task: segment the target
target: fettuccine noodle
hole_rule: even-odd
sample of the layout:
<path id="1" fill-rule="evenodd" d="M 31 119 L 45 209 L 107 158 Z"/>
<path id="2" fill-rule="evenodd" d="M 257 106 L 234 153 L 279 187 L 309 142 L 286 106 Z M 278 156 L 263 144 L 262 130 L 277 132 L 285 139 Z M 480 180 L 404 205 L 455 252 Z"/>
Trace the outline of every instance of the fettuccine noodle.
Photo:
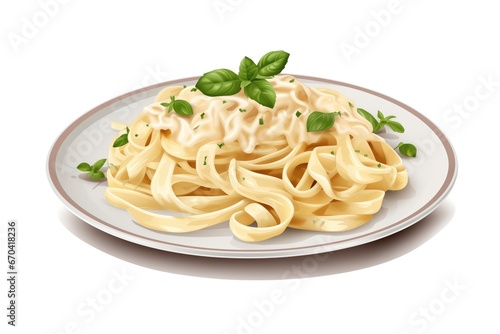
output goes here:
<path id="1" fill-rule="evenodd" d="M 129 125 L 128 144 L 120 147 L 111 147 L 109 152 L 108 187 L 106 197 L 111 204 L 126 209 L 136 222 L 148 228 L 171 233 L 191 232 L 228 221 L 233 234 L 240 240 L 254 242 L 278 236 L 287 228 L 334 232 L 350 230 L 366 223 L 380 208 L 386 191 L 403 189 L 407 183 L 407 172 L 398 154 L 380 137 L 372 132 L 372 125 L 357 113 L 355 103 L 332 89 L 309 87 L 290 76 L 281 75 L 269 80 L 275 89 L 277 96 L 275 107 L 271 109 L 263 106 L 248 98 L 241 92 L 232 96 L 210 97 L 191 87 L 174 86 L 163 89 L 152 103 Z M 331 129 L 317 132 L 306 132 L 307 115 L 317 110 L 340 113 Z M 187 117 L 168 112 L 161 102 L 169 102 L 171 96 L 188 101 L 193 106 L 193 115 Z M 126 133 L 125 125 L 121 125 L 119 135 Z M 176 214 L 161 212 L 167 210 Z"/>

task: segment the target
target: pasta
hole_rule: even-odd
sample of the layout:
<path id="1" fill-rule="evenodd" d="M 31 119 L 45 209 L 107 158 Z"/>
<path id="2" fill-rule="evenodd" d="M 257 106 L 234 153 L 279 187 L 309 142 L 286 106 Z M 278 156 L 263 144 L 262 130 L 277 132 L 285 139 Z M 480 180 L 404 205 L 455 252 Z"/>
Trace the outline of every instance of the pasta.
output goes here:
<path id="1" fill-rule="evenodd" d="M 128 144 L 120 147 L 111 147 L 109 153 L 108 186 L 105 197 L 111 204 L 126 209 L 139 224 L 154 230 L 176 233 L 191 232 L 228 221 L 230 229 L 238 239 L 250 242 L 262 241 L 279 235 L 287 228 L 332 232 L 346 231 L 364 225 L 379 210 L 386 191 L 403 189 L 408 182 L 407 172 L 398 154 L 380 137 L 372 132 L 372 125 L 357 113 L 354 101 L 331 89 L 310 87 L 289 75 L 279 75 L 269 80 L 276 92 L 276 105 L 271 109 L 263 106 L 241 93 L 230 96 L 210 97 L 191 87 L 175 86 L 164 88 L 152 103 L 125 130 L 125 125 L 116 125 L 120 131 L 119 135 L 128 134 Z M 316 110 L 340 112 L 332 128 L 326 131 L 308 132 L 306 128 L 307 116 Z M 171 96 L 188 101 L 193 106 L 193 115 L 187 117 L 168 112 L 160 103 L 170 101 Z"/>

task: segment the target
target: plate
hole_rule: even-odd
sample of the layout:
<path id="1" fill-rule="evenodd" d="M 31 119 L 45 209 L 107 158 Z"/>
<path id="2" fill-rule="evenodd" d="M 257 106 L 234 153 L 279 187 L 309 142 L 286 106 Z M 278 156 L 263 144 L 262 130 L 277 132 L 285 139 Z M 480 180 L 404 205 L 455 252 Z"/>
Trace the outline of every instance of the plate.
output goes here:
<path id="1" fill-rule="evenodd" d="M 173 234 L 147 229 L 134 222 L 126 211 L 108 204 L 104 197 L 104 192 L 107 186 L 106 181 L 92 182 L 75 168 L 80 162 L 85 161 L 92 163 L 99 159 L 107 157 L 108 147 L 117 134 L 110 126 L 112 122 L 131 123 L 143 108 L 153 102 L 155 96 L 163 87 L 171 85 L 194 85 L 199 77 L 187 78 L 153 85 L 122 95 L 102 104 L 83 115 L 66 128 L 52 146 L 47 159 L 48 177 L 54 191 L 71 212 L 89 224 L 116 237 L 145 246 L 171 252 L 201 256 L 225 258 L 273 258 L 308 255 L 338 250 L 360 245 L 388 236 L 408 227 L 430 214 L 449 193 L 457 177 L 457 160 L 452 146 L 446 137 L 429 119 L 410 107 L 388 96 L 354 85 L 331 80 L 299 75 L 293 75 L 309 86 L 327 87 L 338 91 L 354 100 L 358 106 L 372 112 L 382 110 L 385 115 L 395 115 L 400 122 L 406 125 L 406 132 L 402 134 L 386 133 L 382 135 L 394 147 L 401 141 L 410 142 L 416 145 L 419 151 L 416 158 L 403 158 L 408 171 L 409 182 L 405 189 L 395 192 L 387 192 L 381 210 L 366 224 L 354 230 L 338 233 L 326 233 L 289 229 L 277 237 L 257 243 L 243 242 L 234 237 L 227 222 L 199 231 L 182 234 Z"/>

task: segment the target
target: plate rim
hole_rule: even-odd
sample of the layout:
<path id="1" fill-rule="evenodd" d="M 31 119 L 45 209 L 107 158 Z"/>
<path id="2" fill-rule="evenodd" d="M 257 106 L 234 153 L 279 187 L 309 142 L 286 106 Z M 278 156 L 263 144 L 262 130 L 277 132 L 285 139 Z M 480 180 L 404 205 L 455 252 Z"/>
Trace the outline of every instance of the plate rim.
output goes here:
<path id="1" fill-rule="evenodd" d="M 141 245 L 165 251 L 197 256 L 227 258 L 253 259 L 258 258 L 277 258 L 310 255 L 344 249 L 361 245 L 386 237 L 405 229 L 421 220 L 435 210 L 453 188 L 458 172 L 458 163 L 455 150 L 445 134 L 428 118 L 413 108 L 391 97 L 373 90 L 356 85 L 326 78 L 294 74 L 287 74 L 302 80 L 307 80 L 341 86 L 361 91 L 383 99 L 396 105 L 415 116 L 432 130 L 443 146 L 447 155 L 448 167 L 446 177 L 436 194 L 417 210 L 397 221 L 385 227 L 346 239 L 305 246 L 270 249 L 222 249 L 182 245 L 168 241 L 160 240 L 137 234 L 109 223 L 87 211 L 83 208 L 65 192 L 57 176 L 56 160 L 61 147 L 71 133 L 82 123 L 103 109 L 117 102 L 144 92 L 154 89 L 197 80 L 201 76 L 196 76 L 171 80 L 143 87 L 120 95 L 98 105 L 77 118 L 60 133 L 52 145 L 47 156 L 46 170 L 50 185 L 59 198 L 72 213 L 90 225 L 116 237 Z M 168 247 L 159 247 L 159 244 Z"/>

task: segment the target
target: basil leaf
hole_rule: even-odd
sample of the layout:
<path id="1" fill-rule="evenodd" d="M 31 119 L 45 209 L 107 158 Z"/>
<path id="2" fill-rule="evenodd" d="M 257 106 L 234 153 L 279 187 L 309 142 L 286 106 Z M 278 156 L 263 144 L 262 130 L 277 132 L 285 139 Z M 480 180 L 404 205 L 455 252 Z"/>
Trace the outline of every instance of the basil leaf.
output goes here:
<path id="1" fill-rule="evenodd" d="M 87 172 L 91 170 L 91 166 L 87 163 L 85 162 L 81 162 L 83 163 L 80 163 L 77 167 L 78 170 L 82 171 Z"/>
<path id="2" fill-rule="evenodd" d="M 384 117 L 383 113 L 379 110 L 378 109 L 377 116 L 378 118 L 382 120 L 384 120 L 385 117 Z"/>
<path id="3" fill-rule="evenodd" d="M 199 79 L 195 86 L 198 89 L 204 94 L 208 96 L 216 96 L 233 95 L 237 93 L 241 90 L 240 83 L 241 85 L 241 80 L 236 73 L 230 70 L 226 69 L 218 69 L 206 73 Z"/>
<path id="4" fill-rule="evenodd" d="M 91 172 L 96 172 L 100 170 L 103 166 L 106 161 L 106 159 L 100 159 L 93 164 L 91 168 Z"/>
<path id="5" fill-rule="evenodd" d="M 188 102 L 184 100 L 174 100 L 172 104 L 173 106 L 174 111 L 179 115 L 185 116 L 194 114 L 193 113 L 193 110 L 191 104 Z"/>
<path id="6" fill-rule="evenodd" d="M 387 125 L 395 132 L 402 133 L 404 133 L 405 130 L 402 124 L 398 122 L 394 121 L 387 121 L 386 124 Z"/>
<path id="7" fill-rule="evenodd" d="M 265 76 L 258 74 L 256 78 L 257 79 L 270 79 L 274 77 L 272 76 Z"/>
<path id="8" fill-rule="evenodd" d="M 120 136 L 114 141 L 113 146 L 114 147 L 120 147 L 126 145 L 128 142 L 128 134 L 123 134 Z"/>
<path id="9" fill-rule="evenodd" d="M 162 106 L 168 108 L 168 111 L 166 112 L 170 113 L 172 111 L 173 107 L 173 103 L 174 99 L 170 98 L 173 100 L 171 102 L 167 103 L 160 103 Z"/>
<path id="10" fill-rule="evenodd" d="M 375 119 L 375 117 L 365 110 L 361 108 L 358 108 L 357 110 L 359 114 L 369 121 L 371 123 L 373 130 L 372 132 L 375 133 L 379 130 L 380 130 L 380 126 L 379 122 Z"/>
<path id="11" fill-rule="evenodd" d="M 128 134 L 130 131 L 130 130 L 127 125 L 127 127 L 124 128 L 127 130 L 127 133 L 122 134 L 120 137 L 116 138 L 115 142 L 113 143 L 113 147 L 118 147 L 122 146 L 126 144 L 128 144 Z"/>
<path id="12" fill-rule="evenodd" d="M 273 76 L 279 74 L 284 68 L 287 62 L 289 57 L 289 53 L 282 51 L 271 51 L 263 56 L 259 61 L 257 65 L 258 69 L 258 74 L 262 76 Z"/>
<path id="13" fill-rule="evenodd" d="M 314 132 L 327 130 L 331 128 L 334 124 L 335 118 L 335 113 L 325 113 L 318 111 L 314 111 L 308 116 L 306 124 L 307 130 L 309 132 Z"/>
<path id="14" fill-rule="evenodd" d="M 238 76 L 239 76 L 241 80 L 246 81 L 250 81 L 256 78 L 258 73 L 258 69 L 256 63 L 255 65 L 254 61 L 247 57 L 244 57 L 240 64 Z"/>
<path id="15" fill-rule="evenodd" d="M 89 176 L 90 174 L 91 178 L 96 179 L 104 178 L 105 177 L 104 173 L 100 171 L 94 172 L 90 171 L 92 172 L 89 172 Z"/>
<path id="16" fill-rule="evenodd" d="M 270 83 L 263 79 L 255 79 L 248 85 L 244 88 L 244 92 L 247 97 L 254 100 L 260 104 L 267 107 L 272 108 L 274 107 L 276 100 L 276 94 L 273 87 Z"/>
<path id="17" fill-rule="evenodd" d="M 404 156 L 411 157 L 416 157 L 417 152 L 417 148 L 412 144 L 408 143 L 401 143 L 395 148 L 399 148 L 399 150 Z"/>
<path id="18" fill-rule="evenodd" d="M 243 88 L 249 85 L 252 81 L 248 80 L 243 80 L 240 85 L 242 88 Z"/>

